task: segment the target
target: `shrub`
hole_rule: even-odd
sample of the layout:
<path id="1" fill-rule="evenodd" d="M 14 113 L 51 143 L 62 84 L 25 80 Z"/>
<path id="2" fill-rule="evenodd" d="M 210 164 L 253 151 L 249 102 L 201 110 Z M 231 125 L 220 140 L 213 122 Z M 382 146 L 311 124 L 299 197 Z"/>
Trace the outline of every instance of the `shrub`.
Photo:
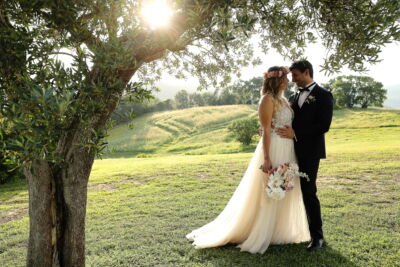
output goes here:
<path id="1" fill-rule="evenodd" d="M 18 177 L 22 176 L 20 169 L 17 166 L 15 162 L 11 159 L 5 157 L 4 155 L 0 154 L 0 184 L 3 184 L 7 182 L 13 178 L 14 177 Z"/>
<path id="2" fill-rule="evenodd" d="M 253 137 L 258 134 L 259 125 L 258 123 L 258 119 L 255 117 L 251 117 L 249 118 L 248 118 L 237 120 L 233 122 L 228 126 L 228 130 L 230 130 L 235 139 L 245 145 L 249 145 L 251 142 Z"/>

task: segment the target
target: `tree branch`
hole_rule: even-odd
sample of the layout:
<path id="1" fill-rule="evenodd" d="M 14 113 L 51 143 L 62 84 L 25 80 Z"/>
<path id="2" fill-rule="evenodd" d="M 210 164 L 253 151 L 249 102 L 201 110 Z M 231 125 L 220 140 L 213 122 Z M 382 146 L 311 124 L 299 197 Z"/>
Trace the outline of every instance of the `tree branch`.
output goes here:
<path id="1" fill-rule="evenodd" d="M 2 24 L 7 27 L 12 28 L 13 28 L 12 25 L 9 20 L 8 16 L 6 12 L 6 7 L 5 9 L 6 2 L 4 0 L 0 0 L 0 20 L 1 24 Z"/>
<path id="2" fill-rule="evenodd" d="M 193 40 L 182 40 L 181 37 L 187 30 L 195 28 L 208 20 L 214 13 L 214 11 L 227 5 L 227 3 L 220 1 L 204 1 L 203 6 L 196 1 L 186 1 L 186 12 L 176 13 L 171 22 L 172 27 L 168 31 L 162 30 L 146 33 L 139 34 L 134 42 L 137 43 L 142 44 L 140 47 L 134 46 L 133 53 L 138 61 L 149 62 L 161 58 L 167 50 L 172 51 L 179 51 L 184 49 Z M 201 12 L 195 17 L 188 15 L 196 13 L 189 9 L 199 8 L 200 4 L 202 6 Z M 121 37 L 128 40 L 126 44 L 128 45 L 132 42 L 126 37 Z"/>
<path id="3" fill-rule="evenodd" d="M 42 12 L 43 17 L 55 24 L 60 30 L 64 30 L 71 34 L 73 40 L 79 43 L 85 43 L 89 49 L 93 51 L 95 47 L 102 43 L 100 39 L 93 35 L 91 31 L 85 26 L 88 20 L 94 16 L 93 13 L 83 15 L 79 18 L 77 13 L 66 14 L 65 8 L 63 10 L 63 5 L 59 6 L 52 6 L 47 7 L 51 10 L 52 13 Z M 78 18 L 72 21 L 71 18 Z"/>

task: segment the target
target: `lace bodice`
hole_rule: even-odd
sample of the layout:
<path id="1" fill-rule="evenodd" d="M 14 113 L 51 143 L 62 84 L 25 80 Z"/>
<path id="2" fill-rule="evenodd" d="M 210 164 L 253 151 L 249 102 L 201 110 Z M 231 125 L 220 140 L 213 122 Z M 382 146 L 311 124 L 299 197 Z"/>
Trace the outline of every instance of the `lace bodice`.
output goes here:
<path id="1" fill-rule="evenodd" d="M 275 133 L 275 129 L 283 127 L 286 125 L 292 126 L 292 121 L 294 116 L 293 111 L 288 105 L 284 105 L 277 111 L 272 119 L 272 122 L 271 133 Z"/>

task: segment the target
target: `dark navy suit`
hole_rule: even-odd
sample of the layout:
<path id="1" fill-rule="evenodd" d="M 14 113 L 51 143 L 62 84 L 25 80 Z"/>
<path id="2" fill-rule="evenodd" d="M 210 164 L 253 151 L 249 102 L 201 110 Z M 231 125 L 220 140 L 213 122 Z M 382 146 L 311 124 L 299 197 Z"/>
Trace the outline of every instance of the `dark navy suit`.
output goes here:
<path id="1" fill-rule="evenodd" d="M 292 96 L 290 99 L 291 106 L 294 112 L 294 117 L 292 125 L 296 137 L 295 142 L 295 150 L 299 165 L 299 170 L 307 174 L 311 181 L 301 178 L 301 186 L 304 203 L 306 209 L 311 237 L 315 239 L 323 238 L 322 223 L 320 207 L 320 203 L 316 193 L 317 193 L 316 181 L 320 159 L 326 157 L 324 133 L 328 131 L 332 120 L 333 108 L 333 98 L 330 92 L 316 84 L 300 108 L 298 104 L 299 92 Z"/>

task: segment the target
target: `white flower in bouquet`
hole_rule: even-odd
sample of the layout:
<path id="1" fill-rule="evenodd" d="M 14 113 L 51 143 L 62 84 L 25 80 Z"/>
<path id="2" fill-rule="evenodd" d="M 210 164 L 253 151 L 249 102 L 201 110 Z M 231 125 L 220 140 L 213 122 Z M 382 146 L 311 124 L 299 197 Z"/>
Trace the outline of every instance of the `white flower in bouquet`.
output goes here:
<path id="1" fill-rule="evenodd" d="M 274 199 L 279 200 L 284 199 L 286 192 L 292 190 L 294 187 L 294 179 L 297 177 L 303 177 L 309 180 L 307 174 L 297 171 L 300 169 L 296 163 L 286 163 L 275 168 L 271 170 L 270 174 L 268 176 L 267 185 L 265 189 L 267 196 Z M 262 166 L 259 168 L 262 169 Z"/>
<path id="2" fill-rule="evenodd" d="M 286 180 L 291 181 L 293 181 L 295 177 L 295 174 L 292 172 L 287 172 L 286 177 L 285 175 Z"/>
<path id="3" fill-rule="evenodd" d="M 299 169 L 298 165 L 295 163 L 289 163 L 289 169 L 296 171 L 300 170 Z"/>
<path id="4" fill-rule="evenodd" d="M 275 171 L 272 176 L 273 179 L 277 180 L 281 180 L 282 176 L 278 171 Z"/>
<path id="5" fill-rule="evenodd" d="M 284 191 L 281 187 L 277 187 L 277 188 L 272 189 L 274 190 L 268 189 L 266 190 L 267 194 L 269 197 L 274 199 L 279 200 L 283 199 L 285 196 L 285 189 Z"/>
<path id="6" fill-rule="evenodd" d="M 271 188 L 278 188 L 282 186 L 284 181 L 279 177 L 274 176 L 276 175 L 271 175 L 269 178 L 268 182 L 268 186 Z"/>
<path id="7" fill-rule="evenodd" d="M 287 190 L 285 191 L 289 191 L 293 189 L 294 187 L 294 182 L 293 184 L 294 176 L 292 173 L 288 173 L 287 171 L 287 175 L 285 175 L 284 179 L 285 181 L 283 185 L 283 187 Z"/>

